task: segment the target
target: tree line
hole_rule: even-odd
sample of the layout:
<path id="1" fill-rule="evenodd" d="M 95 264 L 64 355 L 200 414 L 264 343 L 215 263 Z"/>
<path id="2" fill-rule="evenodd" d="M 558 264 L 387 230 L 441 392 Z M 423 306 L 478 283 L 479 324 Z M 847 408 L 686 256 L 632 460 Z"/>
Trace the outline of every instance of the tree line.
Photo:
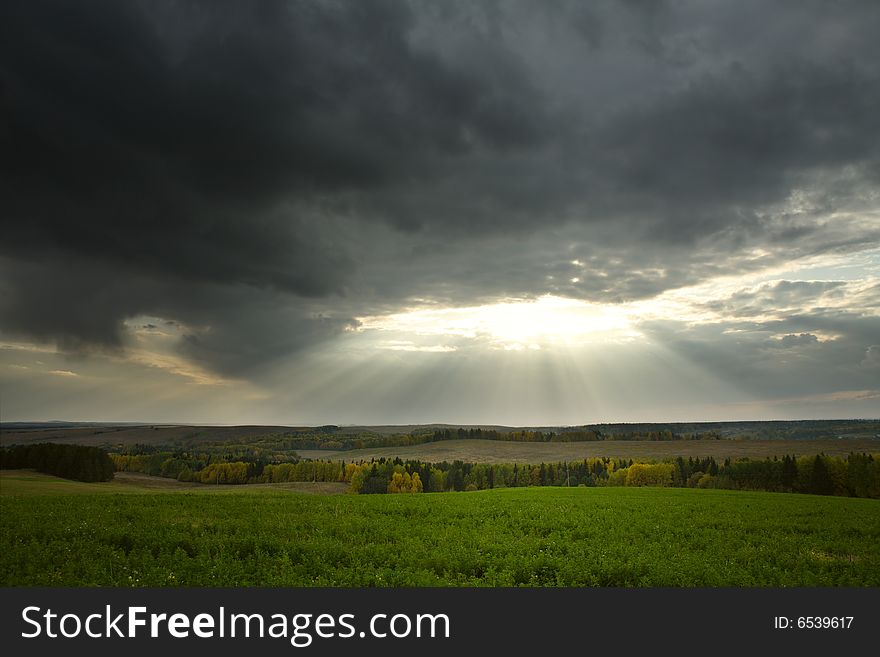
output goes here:
<path id="1" fill-rule="evenodd" d="M 541 486 L 657 486 L 732 489 L 880 498 L 880 460 L 869 454 L 850 454 L 846 459 L 824 455 L 759 459 L 725 460 L 719 463 L 712 457 L 683 459 L 659 462 L 635 462 L 631 459 L 595 458 L 574 462 L 527 464 L 475 464 L 458 461 L 433 464 L 416 461 L 377 461 L 347 465 L 342 479 L 349 482 L 353 493 L 383 493 L 383 482 L 389 482 L 395 473 L 401 472 L 419 476 L 426 492 L 467 491 L 506 487 Z"/>
<path id="2" fill-rule="evenodd" d="M 0 450 L 0 469 L 33 469 L 40 472 L 68 479 L 86 482 L 110 481 L 114 475 L 114 465 L 107 453 L 97 447 L 44 443 L 32 445 L 11 447 Z"/>
<path id="3" fill-rule="evenodd" d="M 628 429 L 620 427 L 600 428 L 582 428 L 574 427 L 557 430 L 515 430 L 505 431 L 477 428 L 438 429 L 431 431 L 418 431 L 404 434 L 384 435 L 368 432 L 346 435 L 334 431 L 329 433 L 318 431 L 268 435 L 261 439 L 268 441 L 275 441 L 279 446 L 289 450 L 320 449 L 344 451 L 357 449 L 370 448 L 410 446 L 450 440 L 484 440 L 533 443 L 611 441 L 633 440 L 648 441 L 719 440 L 722 436 L 715 430 L 682 432 L 661 428 L 638 428 Z"/>
<path id="4" fill-rule="evenodd" d="M 586 428 L 568 428 L 557 431 L 549 431 L 525 430 L 502 432 L 495 430 L 484 430 L 479 428 L 451 430 L 447 429 L 435 431 L 428 442 L 459 439 L 476 439 L 518 442 L 584 442 L 629 440 L 652 441 L 703 440 L 719 440 L 721 435 L 714 431 L 708 431 L 684 433 L 655 428 L 649 429 L 616 430 L 584 427 Z"/>
<path id="5" fill-rule="evenodd" d="M 223 449 L 217 448 L 194 450 L 179 450 L 173 451 L 161 450 L 148 446 L 132 446 L 123 453 L 114 453 L 110 455 L 117 471 L 138 472 L 155 476 L 179 479 L 183 481 L 200 481 L 199 476 L 216 479 L 221 478 L 249 479 L 262 473 L 262 468 L 268 463 L 293 463 L 301 461 L 297 452 L 281 452 L 237 447 Z M 231 473 L 226 469 L 218 466 L 240 462 L 248 465 L 245 475 L 238 471 Z M 222 483 L 247 483 L 247 481 L 230 482 L 224 481 Z M 213 480 L 202 483 L 219 483 Z"/>
<path id="6" fill-rule="evenodd" d="M 873 455 L 855 453 L 843 458 L 820 455 L 810 456 L 716 461 L 713 457 L 677 459 L 660 462 L 635 462 L 631 459 L 603 457 L 575 461 L 533 464 L 483 464 L 458 461 L 434 463 L 415 460 L 387 459 L 353 462 L 325 460 L 302 460 L 284 463 L 243 462 L 211 463 L 199 469 L 178 468 L 179 460 L 170 458 L 158 465 L 158 473 L 181 480 L 212 484 L 236 484 L 302 482 L 347 482 L 352 493 L 365 494 L 470 491 L 507 487 L 544 486 L 658 486 L 738 489 L 880 498 L 880 460 Z M 136 468 L 157 466 L 153 461 L 112 454 L 118 470 L 146 471 Z"/>

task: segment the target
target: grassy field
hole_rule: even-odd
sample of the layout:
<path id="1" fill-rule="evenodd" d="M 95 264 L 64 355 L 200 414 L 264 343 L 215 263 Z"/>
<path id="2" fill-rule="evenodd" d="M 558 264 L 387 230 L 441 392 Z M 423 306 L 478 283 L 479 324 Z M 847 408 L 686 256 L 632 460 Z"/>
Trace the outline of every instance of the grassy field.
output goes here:
<path id="1" fill-rule="evenodd" d="M 560 443 L 533 443 L 478 440 L 452 440 L 400 447 L 371 448 L 336 452 L 321 450 L 297 450 L 300 455 L 307 458 L 354 461 L 397 457 L 430 462 L 453 461 L 457 460 L 473 463 L 531 463 L 569 461 L 602 456 L 660 460 L 680 456 L 687 457 L 744 458 L 763 458 L 787 455 L 814 455 L 820 453 L 832 456 L 845 456 L 852 452 L 880 453 L 880 439 L 863 439 L 763 440 L 640 441 L 616 441 Z"/>
<path id="2" fill-rule="evenodd" d="M 217 492 L 217 487 L 178 488 L 163 493 L 132 482 L 101 484 L 58 483 L 38 474 L 12 479 L 5 473 L 0 500 L 0 584 L 59 586 L 86 585 L 114 586 L 460 586 L 880 586 L 880 501 L 774 493 L 652 488 L 526 488 L 422 495 L 316 496 L 257 486 Z"/>

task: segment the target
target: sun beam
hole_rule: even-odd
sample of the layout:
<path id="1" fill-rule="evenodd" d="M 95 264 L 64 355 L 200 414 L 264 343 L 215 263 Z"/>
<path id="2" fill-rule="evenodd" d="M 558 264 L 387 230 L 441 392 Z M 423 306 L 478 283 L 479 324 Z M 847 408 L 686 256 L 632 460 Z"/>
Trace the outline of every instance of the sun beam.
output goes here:
<path id="1" fill-rule="evenodd" d="M 581 344 L 601 342 L 628 342 L 640 335 L 628 313 L 621 307 L 584 302 L 579 300 L 547 295 L 532 300 L 518 299 L 506 299 L 494 304 L 456 308 L 421 307 L 383 316 L 360 317 L 359 331 L 376 331 L 437 339 L 460 338 L 486 340 L 492 348 L 510 350 L 539 349 L 556 344 Z M 381 347 L 389 349 L 399 348 L 398 342 L 389 340 Z"/>

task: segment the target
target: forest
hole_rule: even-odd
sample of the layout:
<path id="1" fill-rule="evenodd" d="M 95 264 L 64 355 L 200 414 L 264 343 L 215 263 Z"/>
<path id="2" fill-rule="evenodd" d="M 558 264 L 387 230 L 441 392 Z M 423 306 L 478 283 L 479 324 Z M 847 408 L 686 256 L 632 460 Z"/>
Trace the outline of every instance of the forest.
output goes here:
<path id="1" fill-rule="evenodd" d="M 552 430 L 528 429 L 516 429 L 501 431 L 495 429 L 469 428 L 422 430 L 384 435 L 368 431 L 349 433 L 337 428 L 327 426 L 304 432 L 268 434 L 260 439 L 266 443 L 285 450 L 311 450 L 315 449 L 338 450 L 350 450 L 368 448 L 408 446 L 452 440 L 483 440 L 536 443 L 629 440 L 666 441 L 681 440 L 718 440 L 722 436 L 712 429 L 689 432 L 676 432 L 657 424 L 629 429 L 620 426 L 607 429 L 595 427 L 575 427 Z"/>
<path id="2" fill-rule="evenodd" d="M 105 451 L 95 447 L 44 443 L 26 446 L 17 446 L 0 450 L 0 469 L 33 469 L 40 472 L 78 481 L 91 482 L 108 481 L 113 478 L 114 463 Z"/>
<path id="3" fill-rule="evenodd" d="M 434 463 L 396 459 L 382 459 L 360 462 L 309 460 L 281 463 L 243 462 L 215 462 L 193 470 L 194 461 L 158 454 L 149 457 L 111 454 L 116 470 L 141 472 L 208 484 L 278 483 L 300 481 L 347 482 L 352 493 L 366 494 L 471 491 L 487 489 L 538 486 L 648 486 L 756 490 L 776 492 L 794 492 L 857 497 L 880 498 L 880 460 L 869 454 L 853 454 L 843 458 L 822 455 L 765 459 L 716 460 L 712 458 L 682 458 L 661 462 L 635 462 L 631 459 L 595 458 L 572 462 L 529 464 L 477 464 L 458 461 Z"/>

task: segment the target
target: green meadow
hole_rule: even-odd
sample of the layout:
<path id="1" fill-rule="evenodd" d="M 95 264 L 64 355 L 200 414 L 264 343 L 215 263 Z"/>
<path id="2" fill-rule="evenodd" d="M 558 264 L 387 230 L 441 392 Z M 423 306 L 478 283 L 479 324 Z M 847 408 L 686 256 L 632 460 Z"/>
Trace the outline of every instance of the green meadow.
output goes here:
<path id="1" fill-rule="evenodd" d="M 880 586 L 880 500 L 794 494 L 670 488 L 524 488 L 416 495 L 320 495 L 276 486 L 151 488 L 153 479 L 86 484 L 21 471 L 5 474 L 0 481 L 0 583 L 5 586 L 809 586 Z"/>

